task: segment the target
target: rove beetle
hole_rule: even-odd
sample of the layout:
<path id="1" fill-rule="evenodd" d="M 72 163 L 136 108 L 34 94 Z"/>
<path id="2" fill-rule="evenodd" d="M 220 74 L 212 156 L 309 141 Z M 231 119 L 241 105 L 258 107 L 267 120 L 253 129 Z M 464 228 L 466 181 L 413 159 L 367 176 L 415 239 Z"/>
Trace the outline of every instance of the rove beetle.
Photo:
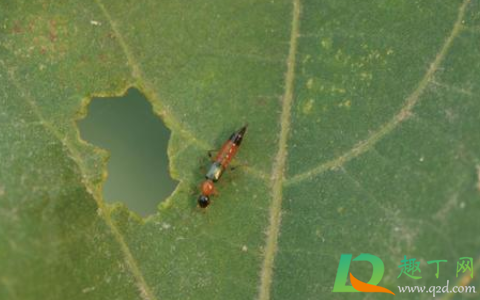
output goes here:
<path id="1" fill-rule="evenodd" d="M 229 139 L 225 142 L 213 160 L 211 165 L 208 171 L 205 176 L 205 180 L 201 186 L 201 194 L 197 200 L 198 204 L 202 208 L 206 208 L 210 203 L 210 197 L 216 194 L 214 183 L 218 181 L 225 170 L 233 158 L 236 154 L 244 136 L 247 129 L 246 125 L 241 128 L 232 134 Z"/>

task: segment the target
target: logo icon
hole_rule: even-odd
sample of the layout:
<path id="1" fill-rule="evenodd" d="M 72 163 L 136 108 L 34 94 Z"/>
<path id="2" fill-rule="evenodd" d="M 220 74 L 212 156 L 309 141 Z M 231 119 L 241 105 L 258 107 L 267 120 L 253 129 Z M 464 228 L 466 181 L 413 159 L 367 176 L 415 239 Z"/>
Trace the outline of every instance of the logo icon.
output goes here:
<path id="1" fill-rule="evenodd" d="M 377 285 L 382 279 L 384 272 L 384 264 L 381 259 L 374 255 L 363 253 L 352 260 L 355 261 L 367 261 L 371 263 L 373 268 L 372 276 L 368 283 L 363 282 L 355 278 L 349 271 L 352 258 L 352 254 L 342 254 L 340 260 L 334 285 L 333 292 L 364 292 L 387 293 L 395 295 L 393 292 L 383 287 Z M 348 275 L 350 278 L 351 286 L 346 285 Z"/>

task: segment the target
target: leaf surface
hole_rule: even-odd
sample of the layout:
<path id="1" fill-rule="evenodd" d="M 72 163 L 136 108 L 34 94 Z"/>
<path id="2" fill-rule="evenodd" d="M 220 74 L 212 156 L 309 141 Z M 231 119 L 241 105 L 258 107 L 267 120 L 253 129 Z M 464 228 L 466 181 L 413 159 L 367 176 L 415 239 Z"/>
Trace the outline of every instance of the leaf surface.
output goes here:
<path id="1" fill-rule="evenodd" d="M 440 271 L 441 281 L 457 282 L 454 264 L 459 257 L 472 256 L 478 265 L 479 188 L 480 104 L 478 99 L 480 70 L 479 56 L 480 14 L 478 1 L 354 1 L 212 1 L 202 2 L 97 0 L 78 3 L 17 1 L 0 3 L 0 298 L 5 299 L 346 299 L 380 298 L 384 295 L 331 293 L 341 253 L 370 253 L 381 257 L 386 267 L 381 285 L 395 291 L 397 285 L 439 285 L 429 260 L 447 259 L 450 265 Z M 133 85 L 142 91 L 172 132 L 169 148 L 172 176 L 180 183 L 173 195 L 159 206 L 159 212 L 143 221 L 121 205 L 106 205 L 101 196 L 107 153 L 80 140 L 75 121 L 85 114 L 89 97 L 119 95 Z M 249 130 L 238 155 L 239 170 L 227 173 L 219 184 L 220 194 L 206 213 L 197 210 L 193 193 L 202 179 L 199 162 L 209 149 L 218 148 L 229 133 L 248 122 Z M 422 280 L 398 277 L 400 260 L 406 255 L 422 262 Z M 372 272 L 368 264 L 351 265 L 357 279 L 367 282 Z M 427 299 L 428 294 L 411 294 L 408 299 Z"/>

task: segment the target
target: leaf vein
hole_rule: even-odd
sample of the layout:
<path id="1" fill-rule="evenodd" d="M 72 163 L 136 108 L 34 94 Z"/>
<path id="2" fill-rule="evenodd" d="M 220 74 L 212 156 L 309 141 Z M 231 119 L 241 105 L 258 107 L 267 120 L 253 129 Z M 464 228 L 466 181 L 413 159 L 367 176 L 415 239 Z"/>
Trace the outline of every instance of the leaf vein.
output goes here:
<path id="1" fill-rule="evenodd" d="M 157 91 L 153 87 L 151 83 L 147 80 L 140 67 L 140 64 L 135 59 L 129 47 L 115 22 L 108 11 L 103 4 L 101 0 L 95 0 L 111 27 L 117 39 L 119 44 L 127 59 L 128 63 L 132 70 L 132 77 L 136 80 L 140 90 L 143 90 L 147 96 L 147 100 L 149 98 L 153 100 L 154 107 L 160 111 L 159 113 L 172 130 L 177 132 L 186 140 L 190 143 L 195 145 L 204 150 L 215 148 L 204 141 L 197 139 L 194 134 L 183 126 L 165 106 L 163 106 Z M 264 180 L 267 176 L 264 172 L 245 166 L 243 170 L 259 179 Z"/>
<path id="2" fill-rule="evenodd" d="M 281 130 L 278 145 L 278 151 L 276 155 L 275 162 L 272 168 L 271 181 L 272 200 L 269 211 L 269 223 L 266 235 L 266 242 L 260 280 L 259 294 L 258 299 L 263 300 L 270 299 L 270 294 L 273 274 L 274 260 L 278 245 L 278 238 L 281 221 L 281 206 L 282 204 L 284 176 L 287 154 L 287 142 L 291 124 L 291 109 L 293 101 L 293 94 L 295 74 L 297 43 L 299 32 L 300 13 L 301 9 L 300 5 L 300 0 L 293 0 L 293 6 L 291 31 L 289 51 L 287 59 L 287 71 L 285 79 L 285 89 L 283 99 L 280 123 Z"/>
<path id="3" fill-rule="evenodd" d="M 191 131 L 185 128 L 163 104 L 158 93 L 154 88 L 152 83 L 147 80 L 139 64 L 136 60 L 133 54 L 120 31 L 117 25 L 104 5 L 101 0 L 95 0 L 100 9 L 110 25 L 116 38 L 121 48 L 125 55 L 132 72 L 132 76 L 137 82 L 138 88 L 144 92 L 148 98 L 152 100 L 155 108 L 172 130 L 176 131 L 186 139 L 203 149 L 211 149 L 210 145 L 203 141 L 198 139 Z"/>
<path id="4" fill-rule="evenodd" d="M 467 7 L 471 0 L 464 0 L 459 9 L 458 15 L 452 30 L 448 36 L 426 72 L 413 92 L 407 97 L 403 106 L 397 114 L 393 116 L 391 120 L 384 124 L 379 129 L 364 140 L 359 142 L 352 148 L 340 156 L 334 159 L 321 164 L 309 170 L 286 179 L 285 185 L 290 185 L 298 183 L 310 177 L 315 176 L 331 169 L 339 168 L 349 161 L 361 155 L 369 150 L 386 135 L 394 130 L 399 125 L 411 115 L 412 110 L 419 101 L 421 96 L 424 92 L 430 83 L 433 83 L 433 78 L 452 45 L 454 40 L 464 28 L 462 22 Z"/>
<path id="5" fill-rule="evenodd" d="M 148 300 L 155 300 L 155 297 L 146 283 L 129 248 L 118 229 L 112 221 L 109 214 L 109 209 L 104 204 L 99 195 L 94 187 L 84 180 L 81 181 L 87 191 L 91 194 L 99 209 L 100 215 L 112 233 L 114 238 L 120 246 L 126 262 L 132 274 L 137 281 L 140 293 L 143 299 Z M 7 71 L 8 78 L 18 90 L 22 93 L 23 98 L 30 107 L 42 126 L 48 131 L 52 133 L 55 138 L 59 140 L 62 145 L 67 149 L 70 154 L 70 157 L 78 167 L 81 174 L 85 174 L 82 164 L 82 160 L 75 148 L 70 145 L 67 138 L 62 136 L 62 134 L 49 122 L 45 118 L 38 107 L 36 103 L 27 91 L 23 88 L 15 77 L 12 70 L 8 68 L 1 60 L 0 63 Z"/>

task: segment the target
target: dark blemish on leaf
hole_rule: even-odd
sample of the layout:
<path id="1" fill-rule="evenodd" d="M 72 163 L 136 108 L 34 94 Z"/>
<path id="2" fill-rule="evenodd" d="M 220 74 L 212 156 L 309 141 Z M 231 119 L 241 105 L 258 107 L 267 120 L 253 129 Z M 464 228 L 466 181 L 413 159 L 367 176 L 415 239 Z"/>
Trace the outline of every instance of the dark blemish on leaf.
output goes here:
<path id="1" fill-rule="evenodd" d="M 107 38 L 114 40 L 116 39 L 115 33 L 113 32 L 108 32 L 106 35 Z"/>

